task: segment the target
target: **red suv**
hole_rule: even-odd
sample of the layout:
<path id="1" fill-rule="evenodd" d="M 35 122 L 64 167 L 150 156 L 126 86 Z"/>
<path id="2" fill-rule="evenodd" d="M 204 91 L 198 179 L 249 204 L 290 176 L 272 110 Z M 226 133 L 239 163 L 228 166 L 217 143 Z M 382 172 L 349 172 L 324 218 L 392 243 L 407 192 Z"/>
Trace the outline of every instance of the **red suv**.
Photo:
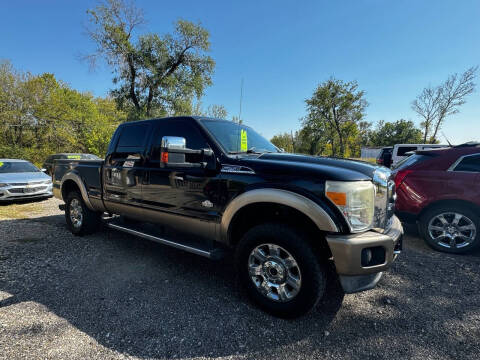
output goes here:
<path id="1" fill-rule="evenodd" d="M 480 247 L 480 143 L 468 143 L 463 145 L 447 148 L 418 151 L 398 164 L 394 171 L 397 196 L 396 205 L 396 211 L 399 218 L 405 222 L 418 222 L 420 232 L 428 245 L 437 250 L 453 253 L 464 253 Z"/>

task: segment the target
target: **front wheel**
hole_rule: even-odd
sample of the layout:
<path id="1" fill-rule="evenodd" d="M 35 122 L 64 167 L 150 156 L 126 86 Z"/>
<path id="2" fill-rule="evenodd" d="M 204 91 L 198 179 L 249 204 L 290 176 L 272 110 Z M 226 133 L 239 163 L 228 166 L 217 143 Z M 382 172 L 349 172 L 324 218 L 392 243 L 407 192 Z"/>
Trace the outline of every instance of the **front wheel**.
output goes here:
<path id="1" fill-rule="evenodd" d="M 273 223 L 257 225 L 248 231 L 243 237 L 238 245 L 236 255 L 236 267 L 242 284 L 250 298 L 262 309 L 276 316 L 287 318 L 299 316 L 311 310 L 324 295 L 326 286 L 326 271 L 309 245 L 306 235 L 289 226 Z"/>
<path id="2" fill-rule="evenodd" d="M 420 220 L 419 227 L 420 231 L 428 245 L 437 250 L 449 253 L 466 253 L 478 248 L 480 246 L 479 223 L 479 219 L 477 215 L 467 207 L 455 205 L 456 206 L 440 206 L 427 211 Z"/>
<path id="3" fill-rule="evenodd" d="M 96 231 L 100 225 L 101 213 L 93 211 L 88 208 L 84 202 L 80 194 L 76 191 L 72 191 L 67 196 L 65 203 L 65 216 L 68 227 L 73 234 L 80 236 L 90 234 Z"/>

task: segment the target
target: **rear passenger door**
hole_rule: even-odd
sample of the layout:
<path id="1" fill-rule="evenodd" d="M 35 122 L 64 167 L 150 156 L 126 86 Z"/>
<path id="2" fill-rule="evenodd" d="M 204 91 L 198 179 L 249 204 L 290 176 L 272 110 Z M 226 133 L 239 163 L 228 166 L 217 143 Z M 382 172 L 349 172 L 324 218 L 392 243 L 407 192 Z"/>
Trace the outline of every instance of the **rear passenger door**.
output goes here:
<path id="1" fill-rule="evenodd" d="M 453 191 L 461 195 L 462 199 L 480 204 L 480 154 L 472 154 L 460 157 L 449 169 L 452 175 L 449 180 L 449 188 L 453 189 Z"/>
<path id="2" fill-rule="evenodd" d="M 108 210 L 115 213 L 141 219 L 142 185 L 145 173 L 145 149 L 150 133 L 151 123 L 133 123 L 122 126 L 113 151 L 107 156 L 103 170 L 104 196 L 105 205 Z"/>

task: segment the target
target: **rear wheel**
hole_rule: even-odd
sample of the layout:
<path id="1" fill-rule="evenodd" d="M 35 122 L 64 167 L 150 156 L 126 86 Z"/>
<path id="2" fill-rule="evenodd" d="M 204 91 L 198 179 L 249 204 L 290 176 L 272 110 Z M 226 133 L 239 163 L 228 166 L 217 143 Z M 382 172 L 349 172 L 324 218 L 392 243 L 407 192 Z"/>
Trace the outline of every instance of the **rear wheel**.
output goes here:
<path id="1" fill-rule="evenodd" d="M 96 231 L 100 225 L 101 213 L 90 210 L 84 202 L 79 192 L 73 191 L 67 194 L 65 209 L 65 216 L 68 227 L 73 234 L 80 236 L 90 234 Z"/>
<path id="2" fill-rule="evenodd" d="M 477 215 L 467 207 L 455 205 L 456 206 L 439 206 L 428 211 L 421 217 L 419 229 L 427 244 L 436 250 L 451 253 L 466 253 L 472 251 L 480 246 L 479 226 L 479 219 Z"/>
<path id="3" fill-rule="evenodd" d="M 250 298 L 264 310 L 276 316 L 288 318 L 299 316 L 311 310 L 324 295 L 326 286 L 326 271 L 324 267 L 318 260 L 309 244 L 306 235 L 289 226 L 273 223 L 257 225 L 245 234 L 238 245 L 236 255 L 236 266 L 241 282 Z"/>

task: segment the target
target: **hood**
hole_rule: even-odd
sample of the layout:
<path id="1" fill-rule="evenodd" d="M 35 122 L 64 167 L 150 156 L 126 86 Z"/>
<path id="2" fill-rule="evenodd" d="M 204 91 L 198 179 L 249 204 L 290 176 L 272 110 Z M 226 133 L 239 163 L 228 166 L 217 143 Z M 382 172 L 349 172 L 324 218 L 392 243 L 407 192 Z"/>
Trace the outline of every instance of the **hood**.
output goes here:
<path id="1" fill-rule="evenodd" d="M 20 173 L 0 173 L 0 183 L 26 183 L 39 181 L 52 180 L 49 176 L 42 172 L 24 172 Z"/>
<path id="2" fill-rule="evenodd" d="M 255 158 L 245 158 L 244 161 L 250 164 L 257 169 L 259 166 L 259 170 L 272 171 L 277 168 L 279 172 L 286 171 L 290 171 L 295 174 L 310 174 L 322 177 L 329 180 L 346 181 L 351 181 L 372 180 L 374 172 L 379 167 L 365 162 L 343 159 L 290 154 L 286 153 L 267 153 Z"/>

